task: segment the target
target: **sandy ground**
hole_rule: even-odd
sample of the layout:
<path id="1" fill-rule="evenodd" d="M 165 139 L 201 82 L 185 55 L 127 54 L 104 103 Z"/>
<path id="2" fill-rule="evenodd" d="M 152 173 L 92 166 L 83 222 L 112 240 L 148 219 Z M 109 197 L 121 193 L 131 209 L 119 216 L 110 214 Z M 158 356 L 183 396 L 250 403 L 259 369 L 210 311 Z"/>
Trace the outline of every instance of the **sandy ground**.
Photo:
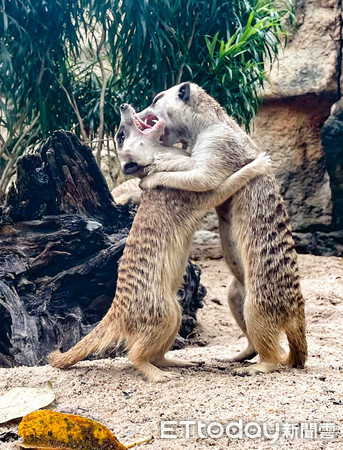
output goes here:
<path id="1" fill-rule="evenodd" d="M 192 369 L 180 369 L 180 378 L 161 385 L 150 385 L 137 373 L 125 358 L 79 363 L 75 368 L 63 371 L 47 367 L 0 369 L 0 395 L 13 387 L 22 386 L 39 387 L 51 380 L 57 397 L 51 408 L 57 411 L 79 414 L 99 421 L 109 427 L 117 436 L 124 443 L 152 434 L 155 439 L 145 448 L 154 449 L 258 449 L 343 449 L 343 342 L 343 259 L 302 255 L 299 258 L 303 290 L 307 303 L 309 358 L 306 370 L 282 370 L 276 373 L 244 378 L 232 376 L 232 365 L 216 360 L 233 355 L 245 346 L 245 340 L 235 324 L 226 304 L 226 293 L 230 276 L 223 260 L 203 260 L 199 262 L 203 269 L 202 281 L 208 290 L 204 308 L 199 313 L 199 327 L 194 346 L 173 352 L 176 356 L 207 362 L 203 367 Z M 161 421 L 175 421 L 163 425 L 165 434 L 178 436 L 172 439 L 161 439 Z M 17 428 L 17 424 L 0 425 L 0 433 Z M 13 450 L 17 448 L 13 443 L 1 443 L 0 449 Z M 180 425 L 179 421 L 197 421 L 197 424 Z M 185 438 L 187 425 L 191 434 L 190 438 Z M 271 443 L 278 436 L 277 444 Z"/>

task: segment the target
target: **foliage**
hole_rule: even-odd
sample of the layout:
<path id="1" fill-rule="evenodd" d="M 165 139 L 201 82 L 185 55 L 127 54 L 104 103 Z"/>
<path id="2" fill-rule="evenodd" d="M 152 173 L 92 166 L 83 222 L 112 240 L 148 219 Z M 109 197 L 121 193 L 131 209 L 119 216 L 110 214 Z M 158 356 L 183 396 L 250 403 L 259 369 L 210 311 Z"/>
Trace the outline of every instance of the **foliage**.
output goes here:
<path id="1" fill-rule="evenodd" d="M 232 116 L 249 129 L 249 123 L 256 113 L 259 103 L 260 90 L 266 77 L 265 72 L 265 64 L 272 63 L 277 56 L 282 37 L 286 35 L 283 20 L 285 16 L 292 18 L 291 6 L 285 2 L 277 8 L 274 0 L 227 0 L 217 1 L 195 0 L 162 0 L 158 2 L 139 0 L 133 3 L 126 0 L 123 4 L 123 18 L 119 40 L 122 57 L 119 69 L 124 81 L 123 89 L 134 104 L 144 108 L 155 93 L 182 81 L 191 80 L 202 86 L 222 104 Z"/>
<path id="2" fill-rule="evenodd" d="M 60 128 L 71 129 L 89 143 L 92 138 L 99 164 L 105 138 L 108 152 L 113 148 L 112 140 L 114 131 L 119 121 L 118 105 L 125 100 L 134 104 L 137 109 L 147 107 L 155 93 L 181 81 L 191 80 L 201 85 L 223 105 L 247 129 L 258 108 L 261 89 L 265 80 L 265 64 L 270 64 L 277 57 L 279 46 L 285 35 L 284 18 L 292 16 L 289 3 L 271 0 L 107 0 L 100 2 L 93 0 L 1 0 L 0 9 L 0 197 L 4 193 L 15 167 L 16 158 L 27 148 L 33 147 L 37 140 Z"/>
<path id="3" fill-rule="evenodd" d="M 0 29 L 1 40 L 0 45 L 1 52 L 0 67 L 0 124 L 2 128 L 0 155 L 3 168 L 2 175 L 0 179 L 0 193 L 4 192 L 10 176 L 14 173 L 16 159 L 25 149 L 33 145 L 38 138 L 47 136 L 50 131 L 61 127 L 69 129 L 72 125 L 71 115 L 71 108 L 65 101 L 65 96 L 59 84 L 59 79 L 68 79 L 66 64 L 67 50 L 76 57 L 79 55 L 80 41 L 79 29 L 74 24 L 81 10 L 71 6 L 71 2 L 63 0 L 57 2 L 32 0 L 12 0 L 7 2 L 2 2 Z"/>

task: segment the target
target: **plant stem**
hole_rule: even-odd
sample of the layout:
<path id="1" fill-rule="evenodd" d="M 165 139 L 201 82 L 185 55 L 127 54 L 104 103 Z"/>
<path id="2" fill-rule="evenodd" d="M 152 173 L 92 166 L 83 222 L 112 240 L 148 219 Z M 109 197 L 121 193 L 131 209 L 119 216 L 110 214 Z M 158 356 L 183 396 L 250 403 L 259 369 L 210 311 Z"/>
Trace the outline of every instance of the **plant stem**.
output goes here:
<path id="1" fill-rule="evenodd" d="M 190 49 L 194 38 L 196 26 L 198 21 L 199 14 L 198 12 L 195 16 L 191 33 L 187 45 L 187 47 L 188 53 Z M 179 84 L 181 81 L 185 64 L 186 63 L 182 62 L 179 69 L 177 80 L 176 84 Z"/>
<path id="2" fill-rule="evenodd" d="M 101 38 L 99 44 L 97 44 L 97 57 L 99 64 L 101 72 L 102 78 L 102 82 L 100 98 L 99 105 L 99 130 L 98 134 L 99 138 L 96 154 L 96 161 L 101 169 L 101 152 L 103 144 L 102 142 L 104 133 L 104 108 L 106 87 L 107 83 L 107 79 L 105 70 L 104 65 L 100 53 L 104 43 L 105 37 L 105 29 L 103 26 Z"/>
<path id="3" fill-rule="evenodd" d="M 84 127 L 83 121 L 78 108 L 78 107 L 74 96 L 72 92 L 72 98 L 69 94 L 67 90 L 63 85 L 60 81 L 59 83 L 61 87 L 65 93 L 69 102 L 73 109 L 77 117 L 79 124 L 82 137 L 84 141 L 84 142 L 88 142 L 89 140 Z"/>

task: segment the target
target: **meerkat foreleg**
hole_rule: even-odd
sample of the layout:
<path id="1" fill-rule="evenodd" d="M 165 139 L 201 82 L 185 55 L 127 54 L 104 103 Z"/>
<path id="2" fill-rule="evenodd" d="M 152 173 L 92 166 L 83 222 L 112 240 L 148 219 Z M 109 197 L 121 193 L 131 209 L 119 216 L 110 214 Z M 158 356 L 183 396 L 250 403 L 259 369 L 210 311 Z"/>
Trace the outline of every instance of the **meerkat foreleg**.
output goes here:
<path id="1" fill-rule="evenodd" d="M 222 167 L 216 167 L 209 173 L 209 165 L 205 157 L 196 163 L 193 157 L 181 155 L 176 153 L 167 152 L 165 153 L 157 154 L 149 168 L 149 175 L 142 180 L 140 186 L 143 189 L 151 189 L 160 186 L 197 192 L 201 192 L 217 188 L 226 177 L 226 173 L 221 173 Z"/>
<path id="2" fill-rule="evenodd" d="M 165 153 L 157 154 L 154 158 L 153 162 L 147 167 L 148 171 L 148 175 L 141 180 L 139 185 L 141 189 L 151 189 L 158 186 L 164 186 L 171 187 L 165 179 L 168 172 L 174 173 L 175 170 L 188 172 L 187 174 L 194 169 L 194 163 L 191 157 L 178 154 L 178 153 L 173 154 L 169 152 Z M 166 183 L 163 181 L 164 179 Z"/>
<path id="3" fill-rule="evenodd" d="M 173 153 L 172 148 L 170 151 L 162 153 L 157 153 L 154 157 L 153 162 L 149 166 L 149 175 L 159 172 L 189 171 L 194 169 L 195 167 L 193 159 L 189 156 L 183 155 L 179 153 Z"/>
<path id="4" fill-rule="evenodd" d="M 199 208 L 208 210 L 222 203 L 241 189 L 254 178 L 261 175 L 265 175 L 271 167 L 271 158 L 264 153 L 260 153 L 257 158 L 234 173 L 222 183 L 222 185 L 215 190 L 202 193 L 202 203 Z"/>
<path id="5" fill-rule="evenodd" d="M 143 179 L 140 185 L 142 189 L 151 189 L 160 186 L 197 192 L 201 192 L 215 189 L 222 182 L 225 177 L 222 179 L 215 178 L 208 174 L 205 167 L 201 168 L 194 168 L 190 170 L 184 169 L 184 171 L 173 172 L 173 171 L 166 172 L 166 171 L 153 174 Z"/>

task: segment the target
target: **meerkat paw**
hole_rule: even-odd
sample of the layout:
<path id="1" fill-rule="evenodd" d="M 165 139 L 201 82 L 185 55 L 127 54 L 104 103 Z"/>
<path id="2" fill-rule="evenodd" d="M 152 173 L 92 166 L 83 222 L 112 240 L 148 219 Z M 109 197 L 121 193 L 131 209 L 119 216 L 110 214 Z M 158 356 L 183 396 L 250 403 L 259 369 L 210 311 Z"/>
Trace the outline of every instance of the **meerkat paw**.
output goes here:
<path id="1" fill-rule="evenodd" d="M 251 366 L 237 368 L 232 371 L 232 374 L 238 376 L 250 376 L 263 373 L 268 373 L 276 371 L 278 371 L 279 367 L 277 364 L 273 363 L 258 363 L 257 364 L 249 365 Z"/>
<path id="2" fill-rule="evenodd" d="M 158 186 L 158 180 L 155 175 L 148 175 L 140 181 L 139 186 L 140 188 L 144 190 L 148 189 L 152 189 Z"/>
<path id="3" fill-rule="evenodd" d="M 270 156 L 265 153 L 267 152 L 261 152 L 257 157 L 254 162 L 256 163 L 261 171 L 262 175 L 263 174 L 267 172 L 271 169 L 272 165 L 272 162 Z"/>
<path id="4" fill-rule="evenodd" d="M 145 360 L 146 361 L 133 361 L 136 368 L 145 376 L 147 380 L 153 383 L 157 383 L 164 382 L 168 381 L 176 377 L 180 377 L 180 374 L 176 372 L 165 372 L 160 369 L 150 362 Z"/>
<path id="5" fill-rule="evenodd" d="M 252 347 L 247 347 L 247 348 L 234 357 L 218 359 L 218 361 L 222 362 L 233 363 L 239 362 L 243 362 L 247 360 L 253 359 L 257 354 L 256 350 Z"/>
<path id="6" fill-rule="evenodd" d="M 171 359 L 165 358 L 162 359 L 152 363 L 158 367 L 195 367 L 203 364 L 205 362 L 201 361 L 193 361 L 183 360 L 176 358 Z"/>
<path id="7" fill-rule="evenodd" d="M 169 381 L 175 378 L 179 378 L 181 376 L 180 373 L 171 371 L 166 372 L 162 371 L 158 371 L 161 372 L 158 374 L 156 373 L 152 376 L 148 378 L 150 382 L 157 383 L 161 383 Z"/>

